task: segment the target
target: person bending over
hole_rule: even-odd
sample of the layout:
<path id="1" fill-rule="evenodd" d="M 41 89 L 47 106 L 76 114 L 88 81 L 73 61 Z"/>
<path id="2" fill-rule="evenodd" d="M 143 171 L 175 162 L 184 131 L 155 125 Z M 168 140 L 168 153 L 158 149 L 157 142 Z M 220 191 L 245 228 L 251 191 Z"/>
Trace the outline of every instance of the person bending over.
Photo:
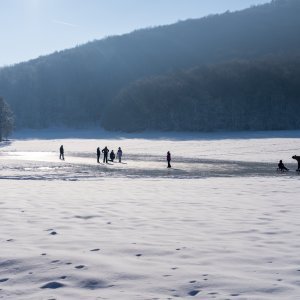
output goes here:
<path id="1" fill-rule="evenodd" d="M 110 159 L 113 163 L 114 162 L 115 156 L 115 154 L 113 150 L 111 150 L 110 155 Z"/>
<path id="2" fill-rule="evenodd" d="M 295 155 L 291 157 L 296 160 L 298 163 L 298 167 L 296 171 L 300 171 L 300 156 Z"/>
<path id="3" fill-rule="evenodd" d="M 282 161 L 281 159 L 278 164 L 278 169 L 281 171 L 289 171 L 289 169 L 285 167 L 285 166 Z"/>

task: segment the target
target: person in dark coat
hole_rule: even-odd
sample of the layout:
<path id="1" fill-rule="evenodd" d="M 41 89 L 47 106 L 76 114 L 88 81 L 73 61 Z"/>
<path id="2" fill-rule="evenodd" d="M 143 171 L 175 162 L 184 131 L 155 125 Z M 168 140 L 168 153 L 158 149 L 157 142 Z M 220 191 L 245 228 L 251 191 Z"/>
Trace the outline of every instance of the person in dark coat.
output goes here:
<path id="1" fill-rule="evenodd" d="M 106 145 L 105 147 L 102 151 L 102 152 L 104 155 L 103 159 L 103 163 L 106 163 L 104 162 L 108 163 L 108 156 L 109 150 Z"/>
<path id="2" fill-rule="evenodd" d="M 296 171 L 299 171 L 300 173 L 300 156 L 295 155 L 291 157 L 296 160 L 298 163 L 298 167 Z"/>
<path id="3" fill-rule="evenodd" d="M 170 165 L 171 159 L 171 155 L 169 151 L 167 152 L 167 156 L 168 168 L 171 168 L 171 163 Z"/>
<path id="4" fill-rule="evenodd" d="M 64 149 L 62 144 L 60 147 L 60 157 L 58 157 L 62 160 L 64 160 Z"/>
<path id="5" fill-rule="evenodd" d="M 285 167 L 285 166 L 282 161 L 281 159 L 278 164 L 278 170 L 283 171 L 289 171 L 289 169 Z"/>
<path id="6" fill-rule="evenodd" d="M 100 149 L 98 146 L 97 151 L 97 163 L 100 163 L 99 158 L 100 160 Z"/>
<path id="7" fill-rule="evenodd" d="M 110 160 L 113 162 L 115 158 L 115 154 L 113 150 L 110 152 Z"/>

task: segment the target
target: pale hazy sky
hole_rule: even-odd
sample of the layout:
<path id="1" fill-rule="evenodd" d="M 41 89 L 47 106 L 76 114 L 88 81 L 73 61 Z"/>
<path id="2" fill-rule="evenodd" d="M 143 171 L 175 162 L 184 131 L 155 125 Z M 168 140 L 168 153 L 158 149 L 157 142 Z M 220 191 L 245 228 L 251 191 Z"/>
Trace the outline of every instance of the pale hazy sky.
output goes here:
<path id="1" fill-rule="evenodd" d="M 125 33 L 137 29 L 146 27 L 173 23 L 179 20 L 184 20 L 190 18 L 198 18 L 210 14 L 219 13 L 229 10 L 234 11 L 258 4 L 269 2 L 271 0 L 0 0 L 0 67 L 23 61 L 56 51 L 75 46 L 93 40 L 102 38 L 106 36 Z"/>

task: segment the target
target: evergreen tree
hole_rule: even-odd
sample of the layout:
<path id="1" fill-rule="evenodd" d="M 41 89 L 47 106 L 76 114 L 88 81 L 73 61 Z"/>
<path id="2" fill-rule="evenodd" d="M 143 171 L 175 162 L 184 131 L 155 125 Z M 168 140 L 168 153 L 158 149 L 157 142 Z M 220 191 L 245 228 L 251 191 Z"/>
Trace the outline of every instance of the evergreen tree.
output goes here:
<path id="1" fill-rule="evenodd" d="M 14 122 L 13 114 L 11 110 L 5 100 L 1 97 L 0 98 L 0 142 L 2 141 L 3 137 L 7 138 L 12 131 L 13 130 Z"/>

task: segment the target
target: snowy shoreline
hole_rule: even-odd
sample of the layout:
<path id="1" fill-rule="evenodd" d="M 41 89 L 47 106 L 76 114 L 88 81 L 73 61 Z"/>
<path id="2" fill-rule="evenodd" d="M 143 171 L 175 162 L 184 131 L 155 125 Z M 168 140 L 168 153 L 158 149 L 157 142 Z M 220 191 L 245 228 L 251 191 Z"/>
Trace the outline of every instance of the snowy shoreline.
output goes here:
<path id="1" fill-rule="evenodd" d="M 93 139 L 151 139 L 157 140 L 161 139 L 170 140 L 201 140 L 232 139 L 260 139 L 275 138 L 300 138 L 300 130 L 289 130 L 267 131 L 240 131 L 232 132 L 228 131 L 212 132 L 174 132 L 150 131 L 130 133 L 107 131 L 98 127 L 92 127 L 85 129 L 53 128 L 43 129 L 28 129 L 18 130 L 13 133 L 12 139 L 66 139 L 70 138 Z"/>

